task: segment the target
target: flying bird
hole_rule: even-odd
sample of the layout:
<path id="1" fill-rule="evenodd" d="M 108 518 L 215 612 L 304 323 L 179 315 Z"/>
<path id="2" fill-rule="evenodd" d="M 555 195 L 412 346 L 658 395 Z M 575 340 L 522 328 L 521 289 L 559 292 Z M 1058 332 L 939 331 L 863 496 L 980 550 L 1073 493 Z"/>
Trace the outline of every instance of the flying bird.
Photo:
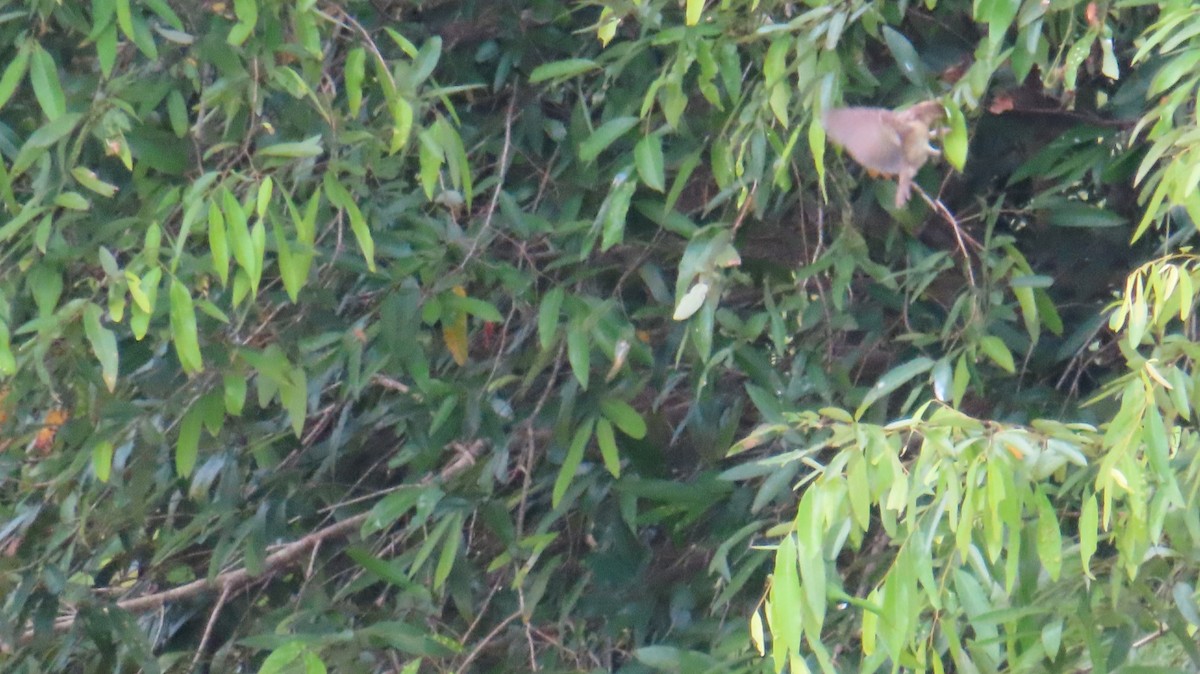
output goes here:
<path id="1" fill-rule="evenodd" d="M 897 208 L 903 207 L 910 198 L 913 179 L 918 171 L 930 157 L 936 157 L 941 153 L 929 144 L 930 139 L 942 131 L 930 128 L 944 116 L 944 108 L 938 100 L 931 100 L 916 104 L 906 109 L 897 111 L 881 108 L 863 107 L 835 108 L 827 110 L 822 117 L 823 126 L 829 138 L 846 149 L 852 158 L 870 172 L 898 178 L 895 202 Z"/>

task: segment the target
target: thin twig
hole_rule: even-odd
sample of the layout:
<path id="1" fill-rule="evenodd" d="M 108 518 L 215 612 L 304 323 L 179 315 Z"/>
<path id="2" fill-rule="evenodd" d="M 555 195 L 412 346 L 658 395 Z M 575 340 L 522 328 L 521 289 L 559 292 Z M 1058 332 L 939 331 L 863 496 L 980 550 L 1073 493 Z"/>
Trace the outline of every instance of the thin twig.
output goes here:
<path id="1" fill-rule="evenodd" d="M 523 588 L 518 586 L 517 590 L 519 606 L 519 612 L 523 617 L 522 621 L 524 628 L 524 632 L 529 651 L 530 665 L 530 671 L 535 672 L 539 671 L 536 660 L 536 648 L 533 639 L 532 630 L 528 615 Z"/>
<path id="2" fill-rule="evenodd" d="M 456 669 L 456 671 L 461 672 L 468 671 L 468 667 L 480 653 L 484 647 L 488 645 L 498 634 L 502 629 L 515 619 L 521 615 L 519 610 L 511 614 L 494 627 L 476 646 Z"/>
<path id="3" fill-rule="evenodd" d="M 976 284 L 971 258 L 966 248 L 964 241 L 970 242 L 977 250 L 982 250 L 981 244 L 968 234 L 962 231 L 961 227 L 955 217 L 939 199 L 934 199 L 919 185 L 913 182 L 913 186 L 924 201 L 950 225 L 954 233 L 967 270 L 969 284 L 974 288 Z"/>
<path id="4" fill-rule="evenodd" d="M 502 579 L 498 579 L 491 587 L 488 594 L 477 610 L 477 614 L 475 618 L 469 626 L 465 633 L 462 634 L 459 639 L 461 643 L 467 643 L 470 637 L 483 618 L 494 596 L 500 587 L 504 584 Z"/>
<path id="5" fill-rule="evenodd" d="M 266 557 L 258 574 L 254 575 L 244 567 L 222 573 L 211 580 L 204 578 L 159 592 L 116 602 L 116 607 L 130 613 L 138 613 L 161 608 L 173 602 L 194 597 L 208 591 L 216 590 L 223 594 L 230 593 L 250 584 L 267 580 L 286 567 L 299 560 L 307 553 L 324 541 L 350 534 L 361 527 L 370 514 L 368 510 L 312 532 L 293 542 L 278 547 Z M 474 463 L 474 458 L 460 454 L 435 476 L 429 474 L 421 483 L 426 485 L 436 479 L 448 480 L 464 470 Z M 58 633 L 66 632 L 75 624 L 77 613 L 59 617 L 53 624 L 52 631 Z M 19 641 L 23 643 L 30 641 L 35 635 L 34 629 L 30 628 L 23 633 Z M 9 644 L 0 641 L 0 653 L 8 650 Z M 469 449 L 481 449 L 486 443 L 478 442 Z"/>
<path id="6" fill-rule="evenodd" d="M 470 248 L 459 266 L 459 270 L 463 269 L 474 255 L 480 242 L 489 230 L 495 212 L 498 206 L 498 201 L 504 185 L 507 173 L 511 149 L 512 133 L 512 127 L 515 115 L 515 106 L 518 92 L 514 90 L 509 102 L 505 118 L 504 139 L 497 171 L 497 181 L 490 201 L 484 216 L 484 221 L 479 231 L 473 239 Z"/>
<path id="7" fill-rule="evenodd" d="M 529 492 L 530 494 L 533 457 L 536 446 L 534 435 L 534 424 L 543 407 L 547 401 L 551 392 L 554 388 L 553 384 L 557 379 L 563 363 L 564 351 L 564 344 L 560 342 L 559 348 L 556 354 L 554 364 L 546 386 L 525 423 L 527 440 L 526 447 L 521 460 L 523 477 L 517 516 L 516 527 L 518 538 L 524 535 L 524 528 Z"/>
<path id="8" fill-rule="evenodd" d="M 210 640 L 215 623 L 230 594 L 232 588 L 226 587 L 221 593 L 211 612 L 201 639 L 191 663 L 191 671 L 195 671 L 206 649 L 207 644 Z"/>
<path id="9" fill-rule="evenodd" d="M 736 234 L 753 204 L 756 196 L 758 185 L 758 181 L 754 181 L 752 184 L 743 204 L 738 213 L 732 226 L 732 232 Z"/>

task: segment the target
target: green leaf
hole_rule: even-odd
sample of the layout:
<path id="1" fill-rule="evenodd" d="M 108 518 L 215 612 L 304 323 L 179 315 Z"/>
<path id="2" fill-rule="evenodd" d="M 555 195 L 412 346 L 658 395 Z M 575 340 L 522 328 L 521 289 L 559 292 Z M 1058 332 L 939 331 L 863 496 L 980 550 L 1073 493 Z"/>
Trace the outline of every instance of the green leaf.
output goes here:
<path id="1" fill-rule="evenodd" d="M 457 518 L 447 517 L 439 521 L 431 533 L 425 537 L 421 546 L 414 557 L 409 570 L 409 577 L 413 579 L 433 553 L 438 543 L 448 536 L 459 535 L 457 531 L 450 531 Z"/>
<path id="2" fill-rule="evenodd" d="M 794 42 L 790 37 L 780 36 L 772 39 L 763 60 L 763 70 L 764 86 L 772 88 L 781 83 L 788 76 L 787 57 L 793 50 Z"/>
<path id="3" fill-rule="evenodd" d="M 253 33 L 258 20 L 258 6 L 256 0 L 233 0 L 235 14 L 239 21 L 231 29 L 227 38 L 227 43 L 236 47 L 242 45 L 249 36 Z"/>
<path id="4" fill-rule="evenodd" d="M 393 119 L 392 135 L 389 152 L 393 154 L 405 147 L 411 134 L 414 118 L 414 112 L 412 104 L 405 98 L 397 94 L 388 100 L 388 107 Z"/>
<path id="5" fill-rule="evenodd" d="M 999 337 L 988 335 L 979 339 L 979 347 L 982 352 L 998 366 L 1002 369 L 1011 374 L 1015 373 L 1015 363 L 1011 352 L 1006 345 Z"/>
<path id="6" fill-rule="evenodd" d="M 487 322 L 502 323 L 504 318 L 497 308 L 489 302 L 476 298 L 454 294 L 446 294 L 441 298 L 444 305 Z"/>
<path id="7" fill-rule="evenodd" d="M 441 57 L 442 41 L 441 36 L 433 35 L 421 47 L 417 55 L 414 59 L 411 86 L 417 86 L 424 82 L 434 71 Z"/>
<path id="8" fill-rule="evenodd" d="M 581 464 L 585 449 L 592 436 L 595 418 L 589 418 L 577 428 L 553 486 L 552 493 L 552 507 L 557 508 Z"/>
<path id="9" fill-rule="evenodd" d="M 71 191 L 61 193 L 55 197 L 54 203 L 55 205 L 68 210 L 82 211 L 86 211 L 90 209 L 90 204 L 87 199 L 77 192 Z"/>
<path id="10" fill-rule="evenodd" d="M 441 168 L 445 162 L 445 154 L 433 133 L 423 129 L 418 135 L 419 144 L 418 148 L 419 170 L 419 178 L 427 199 L 433 199 L 437 190 Z"/>
<path id="11" fill-rule="evenodd" d="M 781 81 L 771 87 L 768 97 L 768 104 L 775 118 L 783 128 L 791 127 L 789 115 L 789 110 L 791 106 L 793 97 L 793 87 L 789 82 Z"/>
<path id="12" fill-rule="evenodd" d="M 596 428 L 596 436 L 604 465 L 614 478 L 620 478 L 620 458 L 613 428 L 611 422 L 606 418 L 602 418 L 597 421 Z"/>
<path id="13" fill-rule="evenodd" d="M 116 0 L 115 9 L 117 20 L 117 24 L 125 35 L 131 41 L 135 39 L 135 32 L 132 21 L 132 15 L 131 0 Z"/>
<path id="14" fill-rule="evenodd" d="M 436 486 L 407 486 L 387 496 L 373 507 L 361 530 L 363 536 L 388 528 L 410 510 L 415 510 L 413 525 L 421 526 L 444 496 L 444 492 Z"/>
<path id="15" fill-rule="evenodd" d="M 89 303 L 84 310 L 84 322 L 85 334 L 101 367 L 101 378 L 110 393 L 114 391 L 118 373 L 119 356 L 115 334 L 101 324 L 104 311 L 101 307 L 95 304 Z"/>
<path id="16" fill-rule="evenodd" d="M 352 117 L 357 117 L 360 111 L 363 97 L 362 85 L 365 77 L 365 50 L 361 47 L 356 47 L 347 54 L 344 67 L 344 79 L 349 111 Z"/>
<path id="17" fill-rule="evenodd" d="M 406 55 L 410 58 L 416 58 L 418 51 L 415 45 L 401 34 L 389 27 L 385 27 L 385 30 L 394 42 L 402 51 Z"/>
<path id="18" fill-rule="evenodd" d="M 105 78 L 111 77 L 116 60 L 117 52 L 117 25 L 110 23 L 100 32 L 96 39 L 97 60 L 101 71 Z M 129 0 L 122 0 L 127 4 Z"/>
<path id="19" fill-rule="evenodd" d="M 25 276 L 26 285 L 33 298 L 37 308 L 39 317 L 46 317 L 53 313 L 57 307 L 62 295 L 64 284 L 61 271 L 58 267 L 43 263 L 32 267 Z"/>
<path id="20" fill-rule="evenodd" d="M 174 134 L 179 138 L 184 138 L 187 134 L 190 127 L 188 116 L 187 105 L 181 92 L 177 89 L 172 89 L 167 97 L 167 105 L 168 117 Z"/>
<path id="21" fill-rule="evenodd" d="M 602 222 L 601 227 L 601 251 L 605 252 L 623 240 L 626 224 L 626 220 L 631 200 L 636 188 L 636 182 L 631 179 L 627 179 L 612 189 L 601 213 Z"/>
<path id="22" fill-rule="evenodd" d="M 948 114 L 948 130 L 943 139 L 943 151 L 948 163 L 959 172 L 963 171 L 966 162 L 969 142 L 965 118 L 959 106 L 955 104 L 951 104 L 946 107 Z"/>
<path id="23" fill-rule="evenodd" d="M 902 75 L 917 86 L 925 86 L 927 81 L 927 71 L 917 52 L 910 41 L 904 36 L 889 26 L 883 26 L 882 31 L 883 37 L 897 64 Z"/>
<path id="24" fill-rule="evenodd" d="M 690 288 L 679 301 L 672 314 L 672 319 L 676 321 L 683 321 L 688 319 L 696 313 L 703 305 L 708 296 L 709 286 L 706 282 L 698 282 Z"/>
<path id="25" fill-rule="evenodd" d="M 553 345 L 557 330 L 561 307 L 564 297 L 564 289 L 556 284 L 542 299 L 539 309 L 537 322 L 539 345 L 542 350 L 547 350 Z"/>
<path id="26" fill-rule="evenodd" d="M 9 329 L 6 323 L 0 319 L 0 374 L 7 376 L 11 376 L 15 374 L 17 370 L 17 366 L 11 345 L 11 337 Z"/>
<path id="27" fill-rule="evenodd" d="M 208 205 L 208 239 L 213 268 L 223 286 L 227 286 L 228 280 L 230 255 L 225 219 L 214 201 Z"/>
<path id="28" fill-rule="evenodd" d="M 1044 209 L 1046 221 L 1053 225 L 1061 227 L 1086 228 L 1101 228 L 1118 227 L 1126 225 L 1128 221 L 1125 217 L 1107 209 L 1073 201 L 1071 202 L 1057 202 Z"/>
<path id="29" fill-rule="evenodd" d="M 624 401 L 617 398 L 606 398 L 599 403 L 604 417 L 613 423 L 625 434 L 634 439 L 641 439 L 645 437 L 647 427 L 643 418 L 634 408 Z"/>
<path id="30" fill-rule="evenodd" d="M 265 218 L 267 214 L 273 194 L 273 189 L 274 183 L 271 177 L 267 175 L 259 184 L 255 200 L 255 213 L 258 218 Z"/>
<path id="31" fill-rule="evenodd" d="M 846 473 L 849 500 L 853 517 L 860 530 L 865 531 L 870 527 L 870 505 L 871 493 L 866 460 L 860 455 L 851 457 Z"/>
<path id="32" fill-rule="evenodd" d="M 1198 608 L 1195 599 L 1195 592 L 1192 586 L 1185 582 L 1180 581 L 1174 584 L 1172 588 L 1172 597 L 1179 612 L 1192 626 L 1200 626 L 1200 608 Z"/>
<path id="33" fill-rule="evenodd" d="M 279 388 L 280 401 L 287 413 L 294 433 L 297 438 L 301 437 L 307 414 L 307 376 L 303 367 L 293 367 L 284 379 L 278 382 Z"/>
<path id="34" fill-rule="evenodd" d="M 575 58 L 542 64 L 533 69 L 529 77 L 529 83 L 534 84 L 553 79 L 563 79 L 572 77 L 600 67 L 591 59 Z"/>
<path id="35" fill-rule="evenodd" d="M 302 255 L 293 255 L 290 242 L 285 239 L 282 229 L 273 217 L 271 220 L 273 236 L 275 241 L 280 277 L 289 298 L 293 304 L 297 303 L 300 291 L 304 285 L 309 269 L 305 261 L 311 261 L 311 257 Z"/>
<path id="36" fill-rule="evenodd" d="M 307 651 L 307 647 L 305 643 L 299 640 L 291 640 L 276 648 L 272 652 L 263 662 L 257 674 L 282 674 L 293 669 L 292 664 L 301 659 Z"/>
<path id="37" fill-rule="evenodd" d="M 783 669 L 781 665 L 789 654 L 800 650 L 803 631 L 803 625 L 800 608 L 803 601 L 803 597 L 800 586 L 795 538 L 789 533 L 780 542 L 775 554 L 775 562 L 770 592 L 771 598 L 769 620 L 773 637 L 772 649 L 777 672 Z"/>
<path id="38" fill-rule="evenodd" d="M 568 360 L 573 373 L 583 389 L 587 390 L 590 372 L 590 359 L 591 337 L 590 331 L 583 321 L 576 320 L 569 323 L 567 329 L 567 350 Z"/>
<path id="39" fill-rule="evenodd" d="M 472 202 L 474 189 L 470 172 L 471 167 L 467 157 L 467 150 L 462 143 L 462 138 L 448 120 L 443 118 L 438 120 L 437 124 L 433 126 L 433 132 L 437 135 L 438 145 L 445 153 L 446 166 L 449 170 L 451 185 L 461 190 L 467 202 L 468 211 Z"/>
<path id="40" fill-rule="evenodd" d="M 586 163 L 593 161 L 614 142 L 633 128 L 639 121 L 637 117 L 627 116 L 612 119 L 600 126 L 586 139 L 579 146 L 579 159 Z"/>
<path id="41" fill-rule="evenodd" d="M 635 165 L 642 182 L 652 189 L 662 193 L 665 189 L 665 179 L 664 158 L 661 135 L 652 134 L 644 137 L 636 144 L 634 151 Z"/>
<path id="42" fill-rule="evenodd" d="M 32 50 L 30 65 L 30 82 L 39 105 L 49 120 L 53 121 L 63 116 L 66 112 L 66 102 L 64 93 L 59 79 L 57 65 L 53 57 L 39 43 L 34 43 Z"/>
<path id="43" fill-rule="evenodd" d="M 1040 325 L 1035 290 L 1031 288 L 1014 285 L 1012 289 L 1019 306 L 1024 325 L 1032 343 L 1036 344 L 1040 335 Z"/>
<path id="44" fill-rule="evenodd" d="M 187 287 L 177 280 L 172 280 L 169 293 L 170 299 L 170 324 L 172 339 L 180 362 L 185 372 L 197 373 L 203 370 L 203 363 L 199 346 L 198 331 L 193 302 Z"/>
<path id="45" fill-rule="evenodd" d="M 116 186 L 103 181 L 91 170 L 83 166 L 77 166 L 71 169 L 71 174 L 79 184 L 97 194 L 110 199 L 118 190 Z"/>
<path id="46" fill-rule="evenodd" d="M 252 293 L 256 295 L 260 284 L 265 262 L 265 227 L 262 220 L 257 220 L 250 230 L 250 241 L 252 248 L 253 267 L 245 270 L 249 277 Z"/>
<path id="47" fill-rule="evenodd" d="M 160 18 L 177 31 L 183 31 L 184 26 L 181 20 L 171 7 L 167 4 L 166 0 L 141 0 L 148 7 Z"/>
<path id="48" fill-rule="evenodd" d="M 322 136 L 318 134 L 298 142 L 284 142 L 260 147 L 255 154 L 260 157 L 270 157 L 303 158 L 320 156 L 324 151 L 321 142 Z"/>
<path id="49" fill-rule="evenodd" d="M 1097 550 L 1098 524 L 1098 507 L 1095 494 L 1091 492 L 1081 505 L 1078 527 L 1079 527 L 1079 548 L 1084 574 L 1089 578 L 1095 578 L 1090 569 L 1090 560 Z"/>
<path id="50" fill-rule="evenodd" d="M 413 588 L 414 584 L 400 568 L 394 560 L 384 560 L 377 557 L 367 550 L 357 546 L 351 546 L 346 551 L 346 555 L 358 564 L 366 571 L 382 580 L 403 590 Z"/>
<path id="51" fill-rule="evenodd" d="M 45 152 L 45 150 L 73 131 L 82 116 L 77 113 L 70 113 L 59 117 L 47 123 L 32 134 L 22 146 L 13 162 L 11 170 L 11 178 L 15 179 L 38 160 Z"/>
<path id="52" fill-rule="evenodd" d="M 28 70 L 30 59 L 30 51 L 27 47 L 23 46 L 17 50 L 16 55 L 5 68 L 3 73 L 0 77 L 0 110 L 9 101 L 25 76 Z"/>
<path id="53" fill-rule="evenodd" d="M 311 651 L 306 651 L 303 655 L 304 674 L 327 674 L 327 669 L 322 659 L 315 653 Z"/>
<path id="54" fill-rule="evenodd" d="M 223 398 L 227 413 L 233 416 L 240 416 L 243 410 L 247 391 L 247 381 L 245 376 L 236 372 L 226 372 L 223 376 Z"/>
<path id="55" fill-rule="evenodd" d="M 634 650 L 634 657 L 642 664 L 660 671 L 681 671 L 682 652 L 677 647 L 661 646 L 645 646 Z"/>
<path id="56" fill-rule="evenodd" d="M 1144 453 L 1154 474 L 1165 483 L 1170 481 L 1173 477 L 1173 473 L 1170 467 L 1170 450 L 1167 429 L 1162 415 L 1158 407 L 1154 405 L 1149 405 L 1143 417 L 1142 433 Z"/>
<path id="57" fill-rule="evenodd" d="M 1051 579 L 1056 581 L 1060 578 L 1062 563 L 1062 540 L 1059 519 L 1048 498 L 1039 492 L 1038 507 L 1037 535 L 1036 537 L 1038 554 L 1047 573 Z"/>
<path id="58" fill-rule="evenodd" d="M 362 252 L 370 272 L 375 273 L 375 264 L 374 260 L 375 248 L 373 239 L 369 228 L 363 215 L 347 189 L 340 184 L 332 173 L 327 172 L 324 177 L 323 184 L 326 194 L 333 205 L 345 211 L 349 219 L 351 228 Z"/>
<path id="59" fill-rule="evenodd" d="M 233 257 L 241 268 L 251 275 L 258 264 L 254 243 L 250 231 L 247 215 L 234 195 L 227 189 L 222 189 L 222 210 L 229 244 Z M 210 213 L 210 224 L 212 222 Z M 210 247 L 212 242 L 210 237 Z"/>
<path id="60" fill-rule="evenodd" d="M 459 532 L 462 527 L 462 515 L 452 516 L 456 522 L 450 525 L 437 563 L 435 567 L 433 588 L 436 592 L 443 586 L 451 571 L 462 541 L 462 536 Z"/>
<path id="61" fill-rule="evenodd" d="M 183 479 L 190 476 L 196 464 L 203 417 L 201 405 L 193 405 L 183 417 L 180 423 L 175 455 L 175 462 L 176 474 Z"/>
<path id="62" fill-rule="evenodd" d="M 913 359 L 894 368 L 880 378 L 867 392 L 855 413 L 855 418 L 861 417 L 863 412 L 875 402 L 891 393 L 916 377 L 929 371 L 934 366 L 934 361 L 924 356 Z"/>
<path id="63" fill-rule="evenodd" d="M 125 276 L 130 294 L 134 301 L 131 313 L 130 327 L 136 339 L 141 340 L 147 332 L 150 319 L 155 311 L 158 288 L 161 278 L 161 268 L 156 267 L 147 271 L 145 275 L 140 278 L 126 270 Z"/>
<path id="64" fill-rule="evenodd" d="M 1060 618 L 1051 620 L 1044 625 L 1041 631 L 1041 641 L 1045 650 L 1046 654 L 1053 658 L 1056 657 L 1060 650 L 1064 621 Z"/>
<path id="65" fill-rule="evenodd" d="M 1021 5 L 1021 0 L 994 0 L 989 3 L 980 3 L 981 8 L 986 4 L 988 8 L 984 16 L 980 16 L 979 20 L 987 22 L 989 26 L 989 41 L 994 45 L 1001 44 Z"/>
<path id="66" fill-rule="evenodd" d="M 106 483 L 110 480 L 114 450 L 113 444 L 107 440 L 100 440 L 92 447 L 92 462 L 93 470 L 96 476 L 101 482 Z"/>

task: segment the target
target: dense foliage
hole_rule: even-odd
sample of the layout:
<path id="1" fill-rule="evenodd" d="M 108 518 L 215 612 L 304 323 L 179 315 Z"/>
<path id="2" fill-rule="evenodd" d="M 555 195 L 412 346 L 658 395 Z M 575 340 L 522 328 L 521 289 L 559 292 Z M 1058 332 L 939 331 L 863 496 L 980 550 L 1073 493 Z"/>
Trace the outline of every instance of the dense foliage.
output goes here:
<path id="1" fill-rule="evenodd" d="M 970 672 L 1195 671 L 1200 534 L 1195 307 L 1200 262 L 1188 247 L 1199 219 L 1200 13 L 1187 1 L 484 0 L 358 1 L 11 0 L 0 13 L 0 667 L 4 672 L 895 671 Z M 827 142 L 820 112 L 837 105 L 906 106 L 931 98 L 944 104 L 943 157 L 918 173 L 916 196 L 898 208 L 893 180 L 869 176 Z"/>

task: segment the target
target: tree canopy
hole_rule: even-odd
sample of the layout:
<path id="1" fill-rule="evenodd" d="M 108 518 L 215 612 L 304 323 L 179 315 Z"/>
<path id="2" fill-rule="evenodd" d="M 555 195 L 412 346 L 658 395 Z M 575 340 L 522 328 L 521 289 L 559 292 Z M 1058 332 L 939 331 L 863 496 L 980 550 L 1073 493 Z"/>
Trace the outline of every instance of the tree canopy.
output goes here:
<path id="1" fill-rule="evenodd" d="M 0 14 L 0 667 L 4 672 L 578 672 L 1187 672 L 1200 668 L 1196 577 L 1200 569 L 1200 438 L 1195 429 L 1200 343 L 1194 315 L 1200 260 L 1190 248 L 1200 216 L 1200 14 L 1190 1 L 870 0 L 233 0 L 12 0 Z M 911 199 L 860 165 L 859 137 L 821 120 L 846 105 L 901 110 L 925 102 L 940 155 L 917 167 Z"/>

